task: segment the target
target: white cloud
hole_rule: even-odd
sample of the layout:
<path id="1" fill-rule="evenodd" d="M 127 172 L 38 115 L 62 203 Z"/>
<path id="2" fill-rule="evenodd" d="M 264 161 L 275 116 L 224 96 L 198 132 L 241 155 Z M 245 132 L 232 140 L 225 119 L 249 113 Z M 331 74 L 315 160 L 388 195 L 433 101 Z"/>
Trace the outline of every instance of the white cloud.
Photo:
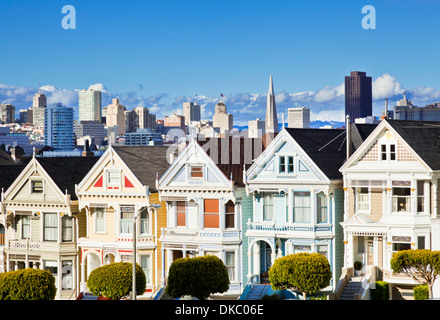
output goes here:
<path id="1" fill-rule="evenodd" d="M 401 84 L 396 81 L 395 77 L 394 77 L 386 73 L 374 80 L 372 84 L 372 94 L 373 100 L 378 100 L 393 97 L 400 94 L 403 94 L 404 90 Z"/>

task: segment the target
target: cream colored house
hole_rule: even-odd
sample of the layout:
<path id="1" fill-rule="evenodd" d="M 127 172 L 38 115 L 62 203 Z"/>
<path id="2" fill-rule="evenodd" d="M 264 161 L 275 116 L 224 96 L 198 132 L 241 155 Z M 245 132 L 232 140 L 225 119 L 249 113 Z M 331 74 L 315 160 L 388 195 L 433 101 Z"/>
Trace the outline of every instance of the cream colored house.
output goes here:
<path id="1" fill-rule="evenodd" d="M 161 257 L 160 253 L 161 245 L 158 241 L 157 231 L 166 224 L 166 208 L 164 204 L 159 208 L 153 208 L 153 204 L 160 204 L 158 194 L 155 188 L 156 182 L 156 177 L 164 173 L 168 167 L 166 156 L 168 148 L 163 146 L 110 146 L 95 165 L 77 186 L 76 190 L 79 200 L 79 209 L 85 211 L 84 229 L 83 236 L 78 239 L 81 252 L 81 291 L 87 291 L 86 282 L 91 271 L 100 266 L 114 262 L 124 261 L 133 262 L 133 218 L 136 217 L 136 261 L 142 268 L 146 274 L 147 286 L 145 296 L 154 295 L 160 287 L 160 278 L 157 270 L 161 269 Z"/>
<path id="2" fill-rule="evenodd" d="M 412 286 L 420 284 L 409 277 L 393 273 L 390 263 L 393 253 L 404 249 L 433 249 L 438 250 L 440 246 L 438 229 L 439 205 L 439 194 L 438 187 L 440 175 L 440 163 L 438 138 L 440 134 L 440 123 L 418 121 L 390 120 L 384 119 L 339 170 L 343 173 L 345 201 L 344 208 L 344 220 L 341 224 L 343 228 L 345 249 L 344 260 L 344 270 L 350 274 L 356 260 L 363 262 L 362 275 L 385 280 L 393 285 L 392 298 L 412 298 Z"/>
<path id="3" fill-rule="evenodd" d="M 74 190 L 75 183 L 80 181 L 84 175 L 93 165 L 97 161 L 97 157 L 77 157 L 41 158 L 33 157 L 9 187 L 2 191 L 2 204 L 0 214 L 0 219 L 5 229 L 5 238 L 4 255 L 6 271 L 28 268 L 36 268 L 48 270 L 54 275 L 57 289 L 56 299 L 68 299 L 74 297 L 79 283 L 79 255 L 77 240 L 81 233 L 81 221 L 84 221 L 84 213 L 78 209 L 78 203 Z"/>

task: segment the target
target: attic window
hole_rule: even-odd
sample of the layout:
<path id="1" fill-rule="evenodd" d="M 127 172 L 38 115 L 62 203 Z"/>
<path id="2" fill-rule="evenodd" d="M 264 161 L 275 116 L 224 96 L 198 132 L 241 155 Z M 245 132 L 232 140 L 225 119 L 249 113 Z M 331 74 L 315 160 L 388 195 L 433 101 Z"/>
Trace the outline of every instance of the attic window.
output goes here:
<path id="1" fill-rule="evenodd" d="M 31 181 L 31 192 L 34 193 L 43 193 L 43 181 L 39 180 L 34 180 L 36 181 Z"/>
<path id="2" fill-rule="evenodd" d="M 384 161 L 395 161 L 396 159 L 396 144 L 392 143 L 394 144 L 382 144 L 381 147 L 381 160 Z"/>
<path id="3" fill-rule="evenodd" d="M 118 170 L 107 170 L 107 185 L 119 185 L 120 183 L 120 171 Z"/>
<path id="4" fill-rule="evenodd" d="M 191 166 L 191 170 L 190 174 L 191 178 L 203 178 L 203 167 L 199 166 Z"/>

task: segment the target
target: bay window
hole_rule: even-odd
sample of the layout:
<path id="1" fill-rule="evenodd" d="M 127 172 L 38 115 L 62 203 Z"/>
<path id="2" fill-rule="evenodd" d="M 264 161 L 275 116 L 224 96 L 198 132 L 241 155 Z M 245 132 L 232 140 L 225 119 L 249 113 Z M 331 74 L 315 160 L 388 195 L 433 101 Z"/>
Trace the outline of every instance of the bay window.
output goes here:
<path id="1" fill-rule="evenodd" d="M 311 207 L 310 192 L 293 192 L 293 220 L 296 224 L 297 222 L 301 223 L 307 223 L 311 222 Z"/>
<path id="2" fill-rule="evenodd" d="M 411 188 L 409 187 L 393 187 L 392 190 L 392 194 L 393 212 L 402 212 L 406 213 L 411 211 Z"/>
<path id="3" fill-rule="evenodd" d="M 44 222 L 43 220 L 44 231 L 43 229 L 44 237 L 44 241 L 57 241 L 58 237 L 57 238 L 58 232 L 58 214 L 56 213 L 44 213 L 43 218 Z"/>

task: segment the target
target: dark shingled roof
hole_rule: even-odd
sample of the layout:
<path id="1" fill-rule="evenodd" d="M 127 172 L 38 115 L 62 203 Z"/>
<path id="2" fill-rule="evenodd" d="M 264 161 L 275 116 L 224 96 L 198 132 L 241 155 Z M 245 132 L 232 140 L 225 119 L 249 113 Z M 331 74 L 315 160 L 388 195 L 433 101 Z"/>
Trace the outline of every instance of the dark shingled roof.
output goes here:
<path id="1" fill-rule="evenodd" d="M 63 193 L 67 190 L 68 194 L 70 194 L 73 201 L 77 199 L 75 192 L 75 184 L 79 184 L 92 168 L 99 159 L 97 156 L 89 156 L 85 157 L 36 157 L 37 160 Z"/>
<path id="2" fill-rule="evenodd" d="M 148 185 L 151 192 L 156 192 L 156 176 L 161 177 L 169 167 L 169 164 L 167 160 L 167 154 L 168 146 L 111 146 L 137 178 L 143 185 Z"/>
<path id="3" fill-rule="evenodd" d="M 0 168 L 0 191 L 2 188 L 4 192 L 6 192 L 8 188 L 9 188 L 25 167 L 25 165 L 23 164 L 14 164 L 10 165 L 1 165 Z"/>
<path id="4" fill-rule="evenodd" d="M 345 129 L 315 129 L 317 128 L 306 129 L 286 128 L 287 131 L 308 155 L 312 160 L 330 180 L 337 180 L 342 179 L 342 175 L 339 169 L 346 160 L 346 134 Z M 354 152 L 377 126 L 376 124 L 372 125 L 368 124 L 351 124 L 352 148 Z"/>
<path id="5" fill-rule="evenodd" d="M 432 170 L 440 170 L 440 121 L 423 121 L 401 120 L 387 120 L 386 120 L 396 131 L 426 163 Z"/>
<path id="6" fill-rule="evenodd" d="M 252 161 L 256 159 L 264 150 L 263 140 L 260 138 L 249 138 L 239 137 L 241 138 L 231 137 L 219 138 L 206 138 L 206 141 L 197 141 L 225 175 L 228 179 L 232 179 L 235 183 L 236 186 L 244 186 L 243 179 L 243 174 L 244 166 L 246 170 L 252 165 Z M 215 153 L 213 147 L 217 147 L 217 153 Z"/>

